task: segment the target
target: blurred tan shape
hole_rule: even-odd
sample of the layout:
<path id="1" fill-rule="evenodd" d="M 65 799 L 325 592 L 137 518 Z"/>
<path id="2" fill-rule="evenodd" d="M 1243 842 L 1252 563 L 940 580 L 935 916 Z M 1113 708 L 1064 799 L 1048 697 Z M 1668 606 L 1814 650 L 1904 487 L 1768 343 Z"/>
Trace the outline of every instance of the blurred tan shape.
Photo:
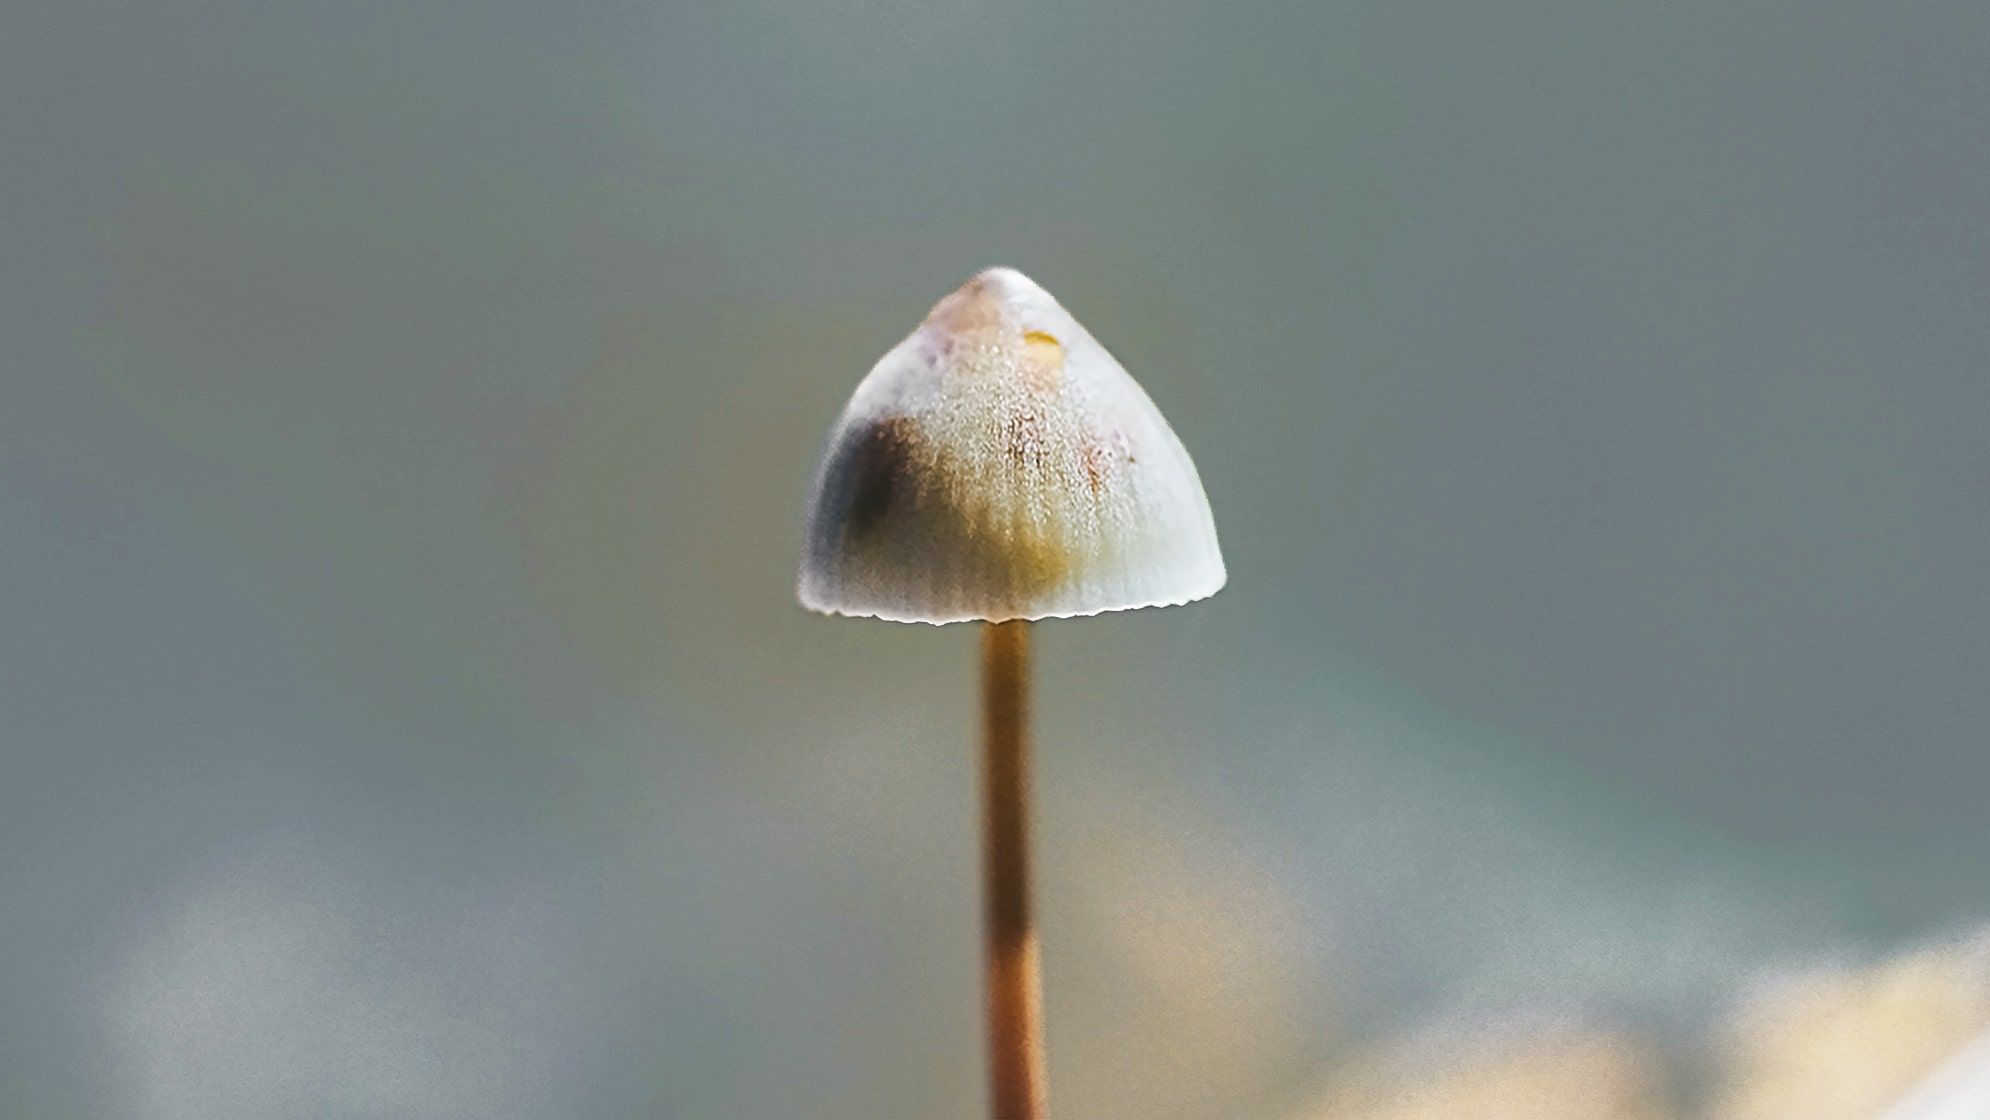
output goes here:
<path id="1" fill-rule="evenodd" d="M 1665 1103 L 1662 1067 L 1640 1044 L 1621 1034 L 1564 1030 L 1482 1050 L 1435 1065 L 1394 1061 L 1354 1072 L 1320 1107 L 1303 1114 L 1306 1120 L 1673 1120 L 1676 1114 Z"/>
<path id="2" fill-rule="evenodd" d="M 1067 937 L 1052 947 L 1046 961 L 1052 979 L 1049 1042 L 1069 1076 L 1057 1087 L 1056 1115 L 1147 1119 L 1263 1116 L 1275 1089 L 1303 1075 L 1303 1057 L 1295 1042 L 1308 1034 L 1301 1021 L 1316 1014 L 1320 994 L 1305 983 L 1304 928 L 1279 882 L 1197 807 L 1148 787 L 1129 797 L 1123 779 L 1085 781 L 1086 826 L 1062 848 L 1063 861 L 1051 869 L 1051 911 L 1064 913 Z"/>
<path id="3" fill-rule="evenodd" d="M 1985 1032 L 1959 1053 L 1946 1060 L 1933 1074 L 1884 1116 L 1881 1120 L 1979 1120 L 1990 1111 L 1990 1032 Z"/>
<path id="4" fill-rule="evenodd" d="M 1865 970 L 1842 970 L 1801 976 L 1747 1005 L 1730 1029 L 1725 1049 L 1727 1070 L 1705 1120 L 1874 1120 L 1905 1097 L 1990 1022 L 1990 959 L 1980 943 L 1923 951 Z M 1980 1115 L 1990 1116 L 1990 1101 Z"/>

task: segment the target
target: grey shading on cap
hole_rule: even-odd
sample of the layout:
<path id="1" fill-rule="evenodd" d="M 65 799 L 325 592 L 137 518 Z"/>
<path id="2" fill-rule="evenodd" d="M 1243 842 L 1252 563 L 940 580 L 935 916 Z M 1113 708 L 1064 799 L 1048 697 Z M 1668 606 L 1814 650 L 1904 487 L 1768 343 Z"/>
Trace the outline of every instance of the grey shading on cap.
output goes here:
<path id="1" fill-rule="evenodd" d="M 994 268 L 979 274 L 939 302 L 915 330 L 881 359 L 857 388 L 832 431 L 811 492 L 798 595 L 814 611 L 925 623 L 1065 617 L 1194 601 L 1220 590 L 1227 577 L 1207 499 L 1190 455 L 1147 395 L 1112 355 L 1045 290 L 1014 269 Z"/>

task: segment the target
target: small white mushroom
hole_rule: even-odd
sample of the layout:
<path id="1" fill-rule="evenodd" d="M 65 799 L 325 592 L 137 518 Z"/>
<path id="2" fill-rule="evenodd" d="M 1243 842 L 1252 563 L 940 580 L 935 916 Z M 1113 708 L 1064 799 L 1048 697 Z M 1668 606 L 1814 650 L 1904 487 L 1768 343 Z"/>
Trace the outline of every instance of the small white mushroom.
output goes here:
<path id="1" fill-rule="evenodd" d="M 1183 603 L 1212 595 L 1226 580 L 1210 510 L 1192 461 L 1153 403 L 1113 357 L 1043 289 L 1012 268 L 983 271 L 937 304 L 913 333 L 883 357 L 858 387 L 833 430 L 811 494 L 798 593 L 804 606 L 824 612 L 933 624 L 982 620 L 984 959 L 991 1114 L 999 1120 L 1041 1120 L 1047 1109 L 1040 966 L 1029 889 L 1028 621 Z"/>
<path id="2" fill-rule="evenodd" d="M 1016 270 L 992 267 L 941 300 L 913 332 L 882 358 L 859 385 L 830 436 L 810 502 L 798 597 L 814 611 L 930 623 L 1065 617 L 1198 600 L 1222 588 L 1226 577 L 1210 509 L 1193 462 L 1159 411 L 1117 360 L 1045 290 Z"/>

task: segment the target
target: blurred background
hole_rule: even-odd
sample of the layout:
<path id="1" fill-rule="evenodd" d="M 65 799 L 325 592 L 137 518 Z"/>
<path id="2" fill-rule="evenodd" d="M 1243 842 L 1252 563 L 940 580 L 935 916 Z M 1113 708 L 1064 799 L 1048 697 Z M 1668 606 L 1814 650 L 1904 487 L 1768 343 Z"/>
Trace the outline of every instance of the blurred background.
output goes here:
<path id="1" fill-rule="evenodd" d="M 1867 1117 L 1988 1020 L 1973 932 L 1990 917 L 1990 143 L 1990 10 L 1978 3 L 1087 3 L 29 3 L 10 8 L 0 63 L 0 1114 L 21 1117 L 968 1117 L 981 1107 L 972 632 L 810 616 L 793 602 L 802 498 L 822 436 L 857 380 L 947 290 L 984 265 L 1017 265 L 1048 287 L 1140 378 L 1197 458 L 1223 537 L 1232 585 L 1209 603 L 1039 627 L 1041 880 L 1053 1101 L 1075 1117 Z M 1876 1088 L 1822 1087 L 1803 1062 L 1848 1078 L 1870 1063 Z"/>

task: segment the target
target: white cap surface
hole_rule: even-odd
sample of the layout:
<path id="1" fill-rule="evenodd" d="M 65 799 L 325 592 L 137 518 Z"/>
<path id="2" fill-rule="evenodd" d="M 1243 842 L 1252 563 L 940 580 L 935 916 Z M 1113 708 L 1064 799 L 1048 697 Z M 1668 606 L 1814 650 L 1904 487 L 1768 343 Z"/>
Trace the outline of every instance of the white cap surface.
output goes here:
<path id="1" fill-rule="evenodd" d="M 927 623 L 1060 617 L 1193 601 L 1214 594 L 1226 578 L 1209 506 L 1190 456 L 1148 397 L 1114 358 L 1051 295 L 1017 270 L 997 268 L 982 272 L 937 304 L 919 327 L 880 360 L 858 387 L 832 432 L 811 495 L 799 586 L 800 601 L 816 611 Z"/>

